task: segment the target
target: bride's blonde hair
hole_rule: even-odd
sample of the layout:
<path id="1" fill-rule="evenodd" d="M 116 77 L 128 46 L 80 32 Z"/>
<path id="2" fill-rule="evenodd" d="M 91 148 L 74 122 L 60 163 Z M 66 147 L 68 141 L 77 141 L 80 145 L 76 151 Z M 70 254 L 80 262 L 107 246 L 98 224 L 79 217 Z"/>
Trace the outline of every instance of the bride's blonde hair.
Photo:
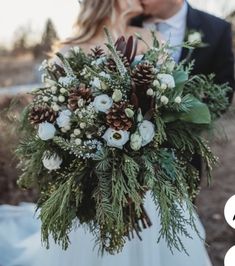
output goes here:
<path id="1" fill-rule="evenodd" d="M 102 25 L 102 24 L 107 17 L 111 18 L 112 21 L 114 18 L 114 11 L 113 13 L 115 2 L 117 0 L 83 0 L 78 2 L 80 2 L 80 9 L 77 20 L 75 24 L 75 27 L 76 37 L 68 39 L 65 43 L 74 43 L 78 42 L 81 43 L 85 42 L 89 40 L 95 35 Z"/>

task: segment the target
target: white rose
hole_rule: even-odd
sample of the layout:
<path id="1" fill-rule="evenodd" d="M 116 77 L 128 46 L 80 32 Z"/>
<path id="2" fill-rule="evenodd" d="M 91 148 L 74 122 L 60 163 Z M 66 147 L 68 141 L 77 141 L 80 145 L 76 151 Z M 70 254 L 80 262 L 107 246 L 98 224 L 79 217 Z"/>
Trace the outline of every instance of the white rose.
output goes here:
<path id="1" fill-rule="evenodd" d="M 143 122 L 139 124 L 139 131 L 140 135 L 142 138 L 142 146 L 144 146 L 151 142 L 153 139 L 155 135 L 155 128 L 153 123 L 147 120 L 144 120 Z"/>
<path id="2" fill-rule="evenodd" d="M 164 96 L 161 96 L 160 101 L 165 105 L 167 105 L 169 101 L 169 100 L 166 96 L 162 95 Z"/>
<path id="3" fill-rule="evenodd" d="M 70 110 L 65 110 L 61 112 L 60 111 L 59 116 L 56 121 L 58 126 L 61 128 L 66 128 L 70 127 L 71 114 L 72 114 Z"/>
<path id="4" fill-rule="evenodd" d="M 130 145 L 132 149 L 136 151 L 140 149 L 141 148 L 143 139 L 142 138 L 138 131 L 136 132 L 135 133 L 131 135 L 130 140 Z"/>
<path id="5" fill-rule="evenodd" d="M 169 87 L 170 89 L 175 87 L 175 81 L 173 76 L 169 74 L 158 74 L 157 76 L 161 83 L 162 84 L 163 84 L 167 85 L 168 89 Z"/>
<path id="6" fill-rule="evenodd" d="M 188 38 L 188 42 L 191 44 L 198 44 L 202 42 L 202 37 L 200 32 L 195 32 L 190 34 L 189 34 Z"/>
<path id="7" fill-rule="evenodd" d="M 111 107 L 113 103 L 112 97 L 111 99 L 108 95 L 105 94 L 101 94 L 103 95 L 96 96 L 94 100 L 93 104 L 97 112 L 98 111 L 106 113 Z"/>
<path id="8" fill-rule="evenodd" d="M 127 131 L 119 130 L 115 130 L 111 128 L 108 128 L 103 136 L 103 137 L 106 141 L 108 146 L 115 147 L 121 149 L 122 149 L 125 144 L 126 144 L 129 139 L 129 137 L 130 133 Z"/>
<path id="9" fill-rule="evenodd" d="M 47 151 L 46 151 L 43 156 L 43 157 L 42 161 L 45 168 L 51 171 L 51 170 L 55 170 L 59 169 L 62 163 L 62 159 L 56 154 L 52 154 L 52 155 Z"/>
<path id="10" fill-rule="evenodd" d="M 39 124 L 38 133 L 39 138 L 45 141 L 51 139 L 53 139 L 55 135 L 56 129 L 53 124 L 46 122 L 42 122 L 44 123 Z"/>

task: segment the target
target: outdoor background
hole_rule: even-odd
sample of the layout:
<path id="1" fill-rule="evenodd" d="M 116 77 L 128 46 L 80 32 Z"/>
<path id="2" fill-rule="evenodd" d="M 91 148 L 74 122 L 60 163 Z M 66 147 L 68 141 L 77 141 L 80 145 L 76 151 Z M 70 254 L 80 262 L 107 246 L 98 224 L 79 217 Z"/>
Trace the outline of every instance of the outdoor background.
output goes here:
<path id="1" fill-rule="evenodd" d="M 72 26 L 76 18 L 79 6 L 77 0 L 42 0 L 38 1 L 26 0 L 7 0 L 9 1 L 0 0 L 0 204 L 12 204 L 16 205 L 20 202 L 25 201 L 35 201 L 37 197 L 36 191 L 23 191 L 17 188 L 16 181 L 19 173 L 16 169 L 17 161 L 14 156 L 13 150 L 18 141 L 14 125 L 20 111 L 29 99 L 24 93 L 18 94 L 21 90 L 40 83 L 40 75 L 38 68 L 41 62 L 47 55 L 50 51 L 50 45 L 57 40 L 62 40 L 71 35 L 72 31 Z M 205 180 L 203 180 L 201 192 L 197 200 L 197 204 L 199 215 L 205 227 L 207 234 L 208 251 L 212 260 L 214 266 L 219 266 L 223 265 L 223 259 L 228 249 L 235 245 L 235 230 L 229 227 L 225 221 L 223 214 L 224 205 L 229 198 L 235 194 L 235 127 L 233 110 L 218 121 L 218 128 L 216 136 L 211 140 L 214 152 L 220 157 L 220 162 L 218 166 L 214 171 L 214 182 L 210 188 L 206 186 Z M 190 3 L 197 8 L 207 11 L 228 20 L 233 23 L 234 35 L 234 51 L 235 49 L 235 0 L 191 0 Z M 17 99 L 14 105 L 10 104 L 13 99 Z M 235 107 L 234 103 L 232 109 Z"/>

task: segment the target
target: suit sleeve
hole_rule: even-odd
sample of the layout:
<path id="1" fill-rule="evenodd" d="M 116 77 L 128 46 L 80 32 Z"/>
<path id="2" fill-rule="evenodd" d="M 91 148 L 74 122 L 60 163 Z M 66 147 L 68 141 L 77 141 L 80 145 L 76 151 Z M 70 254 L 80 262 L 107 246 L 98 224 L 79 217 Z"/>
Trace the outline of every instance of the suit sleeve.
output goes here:
<path id="1" fill-rule="evenodd" d="M 235 87 L 234 72 L 234 59 L 233 50 L 232 35 L 231 24 L 227 23 L 226 22 L 226 26 L 223 32 L 218 45 L 217 50 L 218 51 L 216 55 L 214 67 L 214 72 L 216 76 L 215 79 L 216 83 L 221 84 L 225 83 L 229 83 L 230 87 L 234 90 L 228 94 L 229 99 L 230 103 L 232 102 L 233 95 Z"/>

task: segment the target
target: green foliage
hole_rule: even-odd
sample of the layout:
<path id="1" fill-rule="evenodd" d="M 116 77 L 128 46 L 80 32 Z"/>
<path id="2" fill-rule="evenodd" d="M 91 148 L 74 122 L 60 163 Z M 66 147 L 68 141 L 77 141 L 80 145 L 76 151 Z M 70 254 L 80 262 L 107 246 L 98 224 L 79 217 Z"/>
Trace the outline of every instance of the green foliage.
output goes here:
<path id="1" fill-rule="evenodd" d="M 190 227 L 198 233 L 195 226 L 192 201 L 198 191 L 198 170 L 193 167 L 191 160 L 196 154 L 203 158 L 206 168 L 209 182 L 211 178 L 211 170 L 216 160 L 201 132 L 211 128 L 213 120 L 220 115 L 228 106 L 227 94 L 229 90 L 228 85 L 215 85 L 212 77 L 199 76 L 189 77 L 194 63 L 184 67 L 183 63 L 175 66 L 168 53 L 169 44 L 161 45 L 153 35 L 153 47 L 149 48 L 142 58 L 125 67 L 125 61 L 118 51 L 109 32 L 106 28 L 108 54 L 98 53 L 96 58 L 85 54 L 80 48 L 73 48 L 67 55 L 57 54 L 63 66 L 45 63 L 43 67 L 47 85 L 33 92 L 34 100 L 24 111 L 20 122 L 24 136 L 16 152 L 20 159 L 20 166 L 23 171 L 18 183 L 23 187 L 37 186 L 40 192 L 39 203 L 43 240 L 49 248 L 49 234 L 65 249 L 69 246 L 69 232 L 75 227 L 75 223 L 86 226 L 93 234 L 100 251 L 114 254 L 121 251 L 126 241 L 136 235 L 141 238 L 141 229 L 150 226 L 151 222 L 144 208 L 144 200 L 146 193 L 150 193 L 155 204 L 160 220 L 159 239 L 163 238 L 172 251 L 174 247 L 187 253 L 187 247 L 183 246 L 181 236 L 189 237 L 188 228 Z M 47 141 L 41 140 L 37 134 L 38 125 L 32 126 L 29 121 L 31 108 L 37 106 L 50 108 L 50 112 L 40 114 L 42 118 L 49 115 L 56 132 L 54 137 Z M 129 139 L 124 145 L 113 145 L 111 141 L 118 142 L 122 135 L 117 132 L 107 139 L 104 135 L 112 124 L 111 128 L 118 127 L 122 122 L 129 123 L 126 134 Z M 57 169 L 49 170 L 42 159 L 46 151 L 59 156 L 62 162 Z M 94 102 L 95 97 L 104 94 L 112 104 L 113 115 L 108 110 L 100 112 Z M 126 101 L 128 108 L 132 109 L 134 114 L 130 119 L 125 116 L 125 110 L 119 110 L 119 102 L 114 105 L 111 99 L 118 90 L 122 101 Z M 148 133 L 148 128 L 140 124 L 142 120 L 141 112 L 154 131 L 154 139 L 144 143 L 149 134 L 142 134 L 144 130 Z M 132 149 L 132 134 L 137 132 L 142 136 L 134 135 L 137 141 L 141 141 L 142 147 L 137 151 Z M 141 109 L 142 97 L 149 91 L 147 113 Z M 151 65 L 151 69 L 141 68 L 134 74 L 135 63 L 146 62 Z M 61 119 L 66 122 L 64 128 L 60 126 L 57 118 L 64 109 L 67 114 Z M 126 52 L 129 57 L 133 51 L 130 44 L 126 46 Z M 109 68 L 106 60 L 111 58 L 115 69 Z M 64 89 L 58 80 L 66 75 Z M 108 104 L 105 100 L 98 105 Z M 160 79 L 159 73 L 164 74 Z"/>

